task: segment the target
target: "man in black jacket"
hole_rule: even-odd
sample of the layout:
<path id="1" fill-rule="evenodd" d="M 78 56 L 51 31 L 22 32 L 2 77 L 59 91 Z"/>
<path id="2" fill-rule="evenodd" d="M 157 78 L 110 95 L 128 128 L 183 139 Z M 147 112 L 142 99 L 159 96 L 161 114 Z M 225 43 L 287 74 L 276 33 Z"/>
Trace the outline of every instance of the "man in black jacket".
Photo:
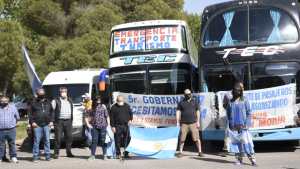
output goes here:
<path id="1" fill-rule="evenodd" d="M 33 129 L 34 135 L 33 156 L 33 162 L 37 162 L 39 158 L 39 148 L 41 139 L 44 138 L 44 149 L 47 162 L 48 160 L 49 162 L 51 158 L 50 153 L 50 127 L 53 126 L 53 111 L 52 107 L 51 102 L 46 99 L 45 97 L 45 93 L 44 89 L 41 88 L 36 91 L 37 97 L 33 102 L 31 105 L 30 109 L 30 113 L 31 113 L 29 121 Z"/>
<path id="2" fill-rule="evenodd" d="M 112 106 L 111 108 L 110 115 L 112 130 L 115 134 L 115 138 L 116 152 L 117 158 L 121 158 L 121 150 L 120 152 L 121 145 L 124 145 L 124 149 L 128 146 L 130 139 L 130 133 L 128 124 L 132 121 L 133 117 L 132 112 L 129 105 L 128 104 L 124 102 L 124 97 L 120 95 L 117 98 L 117 103 Z M 127 151 L 124 152 L 124 157 L 127 158 L 129 157 Z"/>
<path id="3" fill-rule="evenodd" d="M 58 160 L 62 134 L 64 131 L 64 135 L 66 146 L 66 151 L 67 157 L 74 157 L 74 156 L 71 151 L 72 143 L 72 133 L 73 127 L 72 129 L 73 115 L 73 105 L 72 100 L 68 98 L 67 89 L 66 87 L 61 87 L 60 90 L 60 96 L 59 98 L 52 101 L 52 106 L 54 110 L 54 119 L 55 139 L 54 158 Z"/>

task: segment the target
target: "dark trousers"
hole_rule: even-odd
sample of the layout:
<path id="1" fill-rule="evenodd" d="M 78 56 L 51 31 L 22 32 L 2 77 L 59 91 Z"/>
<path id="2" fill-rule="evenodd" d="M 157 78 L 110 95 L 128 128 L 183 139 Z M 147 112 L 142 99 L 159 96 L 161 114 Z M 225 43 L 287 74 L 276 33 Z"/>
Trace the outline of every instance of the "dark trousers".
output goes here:
<path id="1" fill-rule="evenodd" d="M 106 155 L 106 146 L 105 142 L 106 136 L 106 128 L 101 129 L 93 128 L 92 131 L 92 140 L 91 151 L 91 155 L 95 156 L 97 146 L 100 142 L 101 147 L 102 145 L 103 155 Z"/>
<path id="2" fill-rule="evenodd" d="M 70 154 L 71 154 L 72 140 L 72 120 L 70 119 L 68 120 L 60 120 L 56 121 L 54 126 L 55 132 L 55 142 L 54 153 L 58 155 L 59 153 L 60 148 L 61 144 L 62 134 L 64 134 L 64 138 L 66 145 L 66 151 L 67 155 Z"/>
<path id="3" fill-rule="evenodd" d="M 127 147 L 130 141 L 130 133 L 129 126 L 127 125 L 116 125 L 115 141 L 116 149 L 116 155 L 120 155 L 121 154 L 120 149 L 122 145 L 125 149 Z M 127 153 L 126 151 L 125 153 Z"/>
<path id="4" fill-rule="evenodd" d="M 5 141 L 7 141 L 9 146 L 9 153 L 11 158 L 17 156 L 16 151 L 16 147 L 15 143 L 16 139 L 16 128 L 12 128 L 14 129 L 0 130 L 0 159 L 2 159 L 3 158 L 5 154 L 4 155 L 5 151 Z"/>

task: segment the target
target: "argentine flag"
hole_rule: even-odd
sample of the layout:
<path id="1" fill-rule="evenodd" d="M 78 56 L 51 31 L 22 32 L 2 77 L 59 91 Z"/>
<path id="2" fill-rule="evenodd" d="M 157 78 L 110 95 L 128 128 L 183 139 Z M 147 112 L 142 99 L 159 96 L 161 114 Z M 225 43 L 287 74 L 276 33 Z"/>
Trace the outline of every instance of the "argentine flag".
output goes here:
<path id="1" fill-rule="evenodd" d="M 144 128 L 130 127 L 131 140 L 126 150 L 131 153 L 135 154 L 139 156 L 147 157 L 151 158 L 164 159 L 174 158 L 176 151 L 178 141 L 179 129 L 178 127 L 158 128 Z"/>

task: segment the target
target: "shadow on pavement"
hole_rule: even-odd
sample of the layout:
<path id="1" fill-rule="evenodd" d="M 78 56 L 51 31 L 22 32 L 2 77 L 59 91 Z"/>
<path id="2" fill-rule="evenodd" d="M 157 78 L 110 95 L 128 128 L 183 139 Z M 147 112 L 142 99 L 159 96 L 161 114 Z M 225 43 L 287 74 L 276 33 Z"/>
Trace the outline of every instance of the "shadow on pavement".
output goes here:
<path id="1" fill-rule="evenodd" d="M 191 157 L 189 158 L 194 159 L 208 162 L 212 162 L 223 163 L 223 164 L 227 163 L 228 165 L 228 163 L 233 164 L 235 163 L 232 161 L 225 160 L 221 159 L 210 158 L 202 157 Z"/>

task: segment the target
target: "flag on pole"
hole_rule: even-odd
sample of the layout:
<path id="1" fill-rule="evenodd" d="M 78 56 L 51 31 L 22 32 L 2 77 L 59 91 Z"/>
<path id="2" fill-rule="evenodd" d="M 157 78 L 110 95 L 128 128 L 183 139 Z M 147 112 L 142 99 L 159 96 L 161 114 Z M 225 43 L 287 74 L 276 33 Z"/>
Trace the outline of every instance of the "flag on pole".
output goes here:
<path id="1" fill-rule="evenodd" d="M 175 156 L 178 141 L 179 129 L 178 127 L 158 128 L 144 128 L 130 127 L 131 140 L 126 150 L 131 153 L 135 154 L 139 156 L 147 157 L 151 158 L 164 159 L 174 158 Z"/>
<path id="2" fill-rule="evenodd" d="M 35 70 L 35 68 L 31 61 L 28 53 L 24 45 L 22 45 L 23 56 L 25 65 L 25 70 L 27 75 L 29 79 L 30 85 L 32 89 L 33 95 L 35 95 L 35 93 L 36 89 L 40 88 L 42 85 L 42 84 Z"/>

